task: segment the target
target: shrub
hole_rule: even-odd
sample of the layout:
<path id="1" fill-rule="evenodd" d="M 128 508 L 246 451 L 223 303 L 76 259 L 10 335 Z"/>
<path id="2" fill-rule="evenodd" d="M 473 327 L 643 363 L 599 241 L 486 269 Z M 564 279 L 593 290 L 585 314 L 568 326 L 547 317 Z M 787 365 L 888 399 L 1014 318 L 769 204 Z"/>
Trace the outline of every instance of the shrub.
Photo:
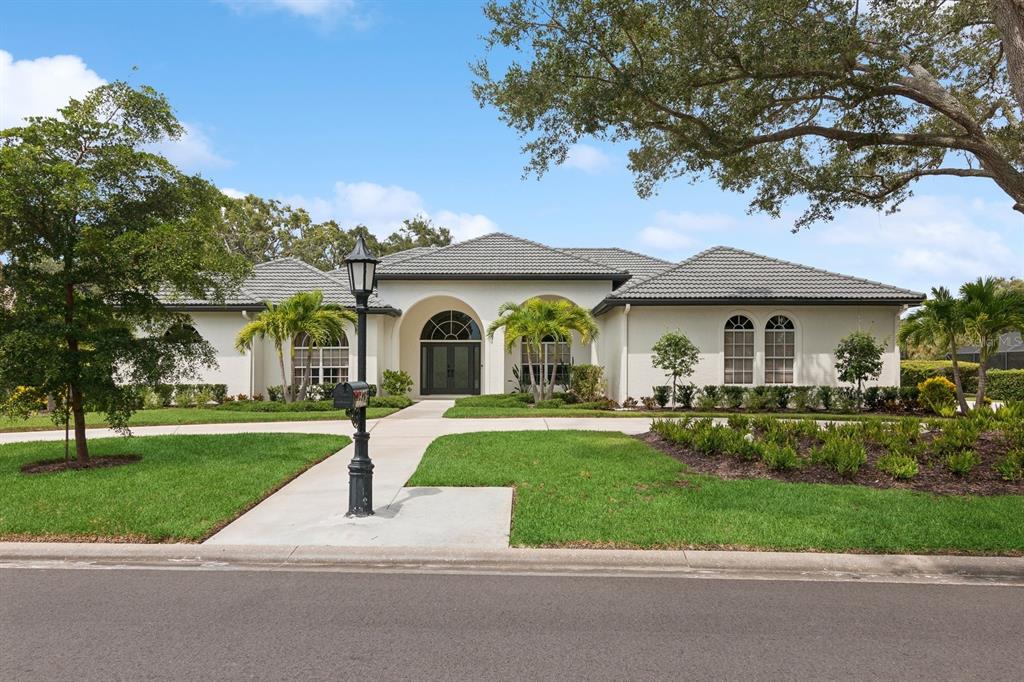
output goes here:
<path id="1" fill-rule="evenodd" d="M 532 400 L 530 394 L 518 393 L 512 393 L 510 394 L 489 394 L 463 397 L 456 400 L 456 405 L 460 407 L 525 407 L 529 405 Z"/>
<path id="2" fill-rule="evenodd" d="M 1008 401 L 1024 401 L 1024 368 L 1015 370 L 989 370 L 986 374 L 987 396 L 995 400 Z"/>
<path id="3" fill-rule="evenodd" d="M 405 396 L 412 388 L 413 384 L 413 380 L 409 373 L 403 370 L 391 370 L 385 369 L 382 374 L 381 387 L 385 394 L 392 396 Z"/>
<path id="4" fill-rule="evenodd" d="M 739 414 L 733 414 L 728 416 L 727 420 L 727 424 L 730 429 L 746 433 L 749 429 L 751 420 L 748 416 Z"/>
<path id="5" fill-rule="evenodd" d="M 314 401 L 308 400 L 285 403 L 281 401 L 240 401 L 221 404 L 215 409 L 230 411 L 253 412 L 267 413 L 274 412 L 315 412 L 334 411 L 333 401 Z"/>
<path id="6" fill-rule="evenodd" d="M 848 413 L 858 411 L 861 401 L 861 397 L 856 388 L 848 387 L 841 387 L 835 390 L 835 406 L 838 411 Z"/>
<path id="7" fill-rule="evenodd" d="M 206 407 L 214 400 L 214 394 L 213 389 L 202 385 L 195 390 L 195 406 L 199 408 Z"/>
<path id="8" fill-rule="evenodd" d="M 623 401 L 622 406 L 625 409 L 636 409 L 639 405 L 638 401 L 634 398 L 627 396 L 625 400 Z"/>
<path id="9" fill-rule="evenodd" d="M 148 387 L 143 387 L 140 391 L 140 399 L 142 409 L 155 409 L 163 407 L 161 396 L 157 393 L 155 389 Z"/>
<path id="10" fill-rule="evenodd" d="M 213 401 L 217 402 L 218 404 L 226 401 L 228 396 L 227 384 L 211 384 L 210 387 Z"/>
<path id="11" fill-rule="evenodd" d="M 682 384 L 676 386 L 675 397 L 676 406 L 686 409 L 692 408 L 697 391 L 696 385 L 691 384 Z"/>
<path id="12" fill-rule="evenodd" d="M 721 386 L 721 393 L 724 406 L 729 409 L 737 409 L 742 406 L 747 389 L 743 386 L 729 385 Z"/>
<path id="13" fill-rule="evenodd" d="M 652 388 L 654 400 L 659 407 L 664 408 L 668 403 L 670 399 L 671 387 L 669 386 L 654 386 Z"/>
<path id="14" fill-rule="evenodd" d="M 780 385 L 770 387 L 770 394 L 775 406 L 780 410 L 784 410 L 788 408 L 792 394 L 792 388 L 788 386 Z"/>
<path id="15" fill-rule="evenodd" d="M 953 380 L 952 364 L 951 360 L 903 360 L 900 367 L 900 385 L 905 387 L 910 386 L 916 386 L 929 378 L 941 376 Z M 971 392 L 976 389 L 979 364 L 970 362 L 959 361 L 958 363 L 965 391 Z"/>
<path id="16" fill-rule="evenodd" d="M 743 406 L 748 409 L 754 411 L 762 411 L 770 409 L 774 406 L 773 397 L 768 386 L 760 385 L 746 390 L 743 395 Z"/>
<path id="17" fill-rule="evenodd" d="M 889 411 L 896 411 L 901 408 L 900 399 L 900 387 L 885 386 L 887 387 L 880 387 L 879 394 L 879 398 L 882 408 Z"/>
<path id="18" fill-rule="evenodd" d="M 946 456 L 945 461 L 946 465 L 953 474 L 959 476 L 967 476 L 980 462 L 980 458 L 974 450 L 965 449 L 950 454 Z"/>
<path id="19" fill-rule="evenodd" d="M 939 456 L 947 456 L 973 449 L 976 443 L 982 427 L 982 423 L 974 419 L 959 419 L 946 422 L 941 426 L 941 432 L 933 440 L 931 446 L 934 453 Z"/>
<path id="20" fill-rule="evenodd" d="M 732 435 L 734 432 L 725 427 L 714 425 L 710 425 L 709 427 L 697 429 L 693 439 L 693 447 L 699 452 L 706 455 L 711 455 L 724 454 L 729 446 L 733 441 Z"/>
<path id="21" fill-rule="evenodd" d="M 235 400 L 238 401 L 245 401 L 249 400 L 249 396 L 244 393 L 240 393 L 235 396 Z"/>
<path id="22" fill-rule="evenodd" d="M 544 409 L 545 408 L 551 409 L 564 407 L 565 403 L 564 399 L 558 398 L 552 398 L 550 399 L 543 400 L 536 402 L 536 407 Z"/>
<path id="23" fill-rule="evenodd" d="M 847 478 L 852 478 L 867 461 L 867 454 L 863 445 L 851 438 L 837 437 L 833 434 L 820 446 L 812 452 L 812 461 L 826 465 L 841 476 Z"/>
<path id="24" fill-rule="evenodd" d="M 919 401 L 930 408 L 935 414 L 942 414 L 944 408 L 955 404 L 956 399 L 955 384 L 944 377 L 939 376 L 926 379 L 918 385 L 919 395 Z"/>
<path id="25" fill-rule="evenodd" d="M 717 408 L 721 397 L 720 387 L 713 385 L 703 386 L 697 401 L 699 409 L 704 410 L 713 410 Z"/>
<path id="26" fill-rule="evenodd" d="M 283 395 L 283 390 L 281 386 L 268 386 L 267 391 L 269 398 L 270 402 L 277 402 L 282 401 Z"/>
<path id="27" fill-rule="evenodd" d="M 882 472 L 898 480 L 908 480 L 915 477 L 918 473 L 918 464 L 915 458 L 909 455 L 894 453 L 889 453 L 878 458 L 876 462 L 876 467 Z"/>
<path id="28" fill-rule="evenodd" d="M 655 398 L 648 396 L 643 396 L 639 399 L 641 404 L 645 410 L 655 410 L 658 406 L 657 401 Z"/>
<path id="29" fill-rule="evenodd" d="M 389 395 L 385 396 L 373 396 L 368 401 L 368 407 L 391 408 L 403 409 L 413 404 L 413 402 L 408 396 L 402 395 Z M 330 402 L 333 406 L 333 401 Z"/>
<path id="30" fill-rule="evenodd" d="M 573 365 L 570 372 L 572 391 L 584 402 L 591 402 L 597 400 L 605 395 L 605 385 L 604 368 L 598 365 L 586 364 Z"/>
<path id="31" fill-rule="evenodd" d="M 1016 482 L 1024 479 L 1024 448 L 1016 448 L 1009 451 L 1001 458 L 996 462 L 993 468 L 1004 480 Z"/>
<path id="32" fill-rule="evenodd" d="M 899 399 L 899 403 L 904 410 L 911 411 L 917 410 L 919 406 L 919 389 L 915 386 L 901 386 L 898 391 Z"/>
<path id="33" fill-rule="evenodd" d="M 755 442 L 752 435 L 727 428 L 717 427 L 726 433 L 724 452 L 729 455 L 747 461 L 752 461 L 758 459 L 761 455 L 761 445 Z"/>
<path id="34" fill-rule="evenodd" d="M 174 397 L 175 404 L 180 407 L 187 407 L 195 404 L 197 389 L 195 385 L 187 384 L 179 384 L 175 386 Z"/>
<path id="35" fill-rule="evenodd" d="M 174 392 L 174 385 L 170 384 L 157 384 L 154 388 L 154 390 L 159 399 L 160 407 L 169 407 L 172 403 Z"/>
<path id="36" fill-rule="evenodd" d="M 879 411 L 883 408 L 882 393 L 882 387 L 876 386 L 872 386 L 865 389 L 863 398 L 865 407 L 869 410 L 874 411 Z"/>
<path id="37" fill-rule="evenodd" d="M 834 388 L 830 386 L 819 386 L 816 392 L 816 400 L 817 402 L 823 410 L 828 411 L 832 409 L 835 392 Z"/>
<path id="38" fill-rule="evenodd" d="M 760 449 L 761 459 L 769 469 L 780 471 L 790 470 L 800 468 L 802 461 L 794 447 L 787 445 L 780 445 L 768 442 L 763 444 Z"/>
<path id="39" fill-rule="evenodd" d="M 817 405 L 815 388 L 810 386 L 794 386 L 791 390 L 791 397 L 794 408 L 798 411 L 805 411 L 809 409 L 814 409 Z"/>

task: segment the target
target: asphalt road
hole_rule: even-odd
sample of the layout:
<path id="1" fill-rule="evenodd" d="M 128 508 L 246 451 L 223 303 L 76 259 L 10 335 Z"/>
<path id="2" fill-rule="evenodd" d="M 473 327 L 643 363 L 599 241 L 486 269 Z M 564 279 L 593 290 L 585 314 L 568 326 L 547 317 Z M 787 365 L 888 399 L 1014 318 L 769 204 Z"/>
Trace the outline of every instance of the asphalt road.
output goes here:
<path id="1" fill-rule="evenodd" d="M 383 574 L 295 571 L 111 570 L 0 569 L 0 680 L 293 679 L 470 679 L 852 679 L 1021 679 L 1024 674 L 1024 588 L 1010 587 L 723 580 L 719 579 Z"/>

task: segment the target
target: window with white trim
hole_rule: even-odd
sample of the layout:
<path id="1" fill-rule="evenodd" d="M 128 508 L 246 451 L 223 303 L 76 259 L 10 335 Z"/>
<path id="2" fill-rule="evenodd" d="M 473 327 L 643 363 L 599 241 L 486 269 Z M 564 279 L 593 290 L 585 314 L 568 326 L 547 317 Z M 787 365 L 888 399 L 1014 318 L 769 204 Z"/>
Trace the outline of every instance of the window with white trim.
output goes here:
<path id="1" fill-rule="evenodd" d="M 571 343 L 564 341 L 559 341 L 551 336 L 547 336 L 542 340 L 540 357 L 536 357 L 536 349 L 531 350 L 524 339 L 522 343 L 521 359 L 524 375 L 528 377 L 527 372 L 532 372 L 537 383 L 541 383 L 541 375 L 546 379 L 551 376 L 552 366 L 554 366 L 555 375 L 554 384 L 564 386 L 568 384 L 571 361 Z M 543 375 L 539 373 L 543 371 Z"/>
<path id="2" fill-rule="evenodd" d="M 790 384 L 794 382 L 795 328 L 791 319 L 783 315 L 776 315 L 769 319 L 765 327 L 765 384 Z"/>
<path id="3" fill-rule="evenodd" d="M 750 319 L 742 315 L 735 315 L 727 320 L 724 331 L 724 384 L 753 384 L 754 347 L 754 325 Z"/>
<path id="4" fill-rule="evenodd" d="M 309 384 L 333 384 L 347 382 L 349 378 L 349 344 L 345 334 L 326 345 L 310 347 L 308 335 L 301 335 L 294 340 L 293 353 L 293 380 L 296 385 L 302 383 L 308 368 L 310 379 Z M 307 369 L 307 358 L 310 364 Z"/>

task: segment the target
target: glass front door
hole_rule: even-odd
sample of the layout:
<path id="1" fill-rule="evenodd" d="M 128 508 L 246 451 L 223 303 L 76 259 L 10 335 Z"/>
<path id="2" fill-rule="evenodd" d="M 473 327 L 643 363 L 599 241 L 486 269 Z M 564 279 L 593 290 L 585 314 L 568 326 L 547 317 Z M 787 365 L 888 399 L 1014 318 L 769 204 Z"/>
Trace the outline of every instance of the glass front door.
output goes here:
<path id="1" fill-rule="evenodd" d="M 480 343 L 428 343 L 424 342 L 421 346 L 421 394 L 426 395 L 460 395 L 480 393 Z"/>

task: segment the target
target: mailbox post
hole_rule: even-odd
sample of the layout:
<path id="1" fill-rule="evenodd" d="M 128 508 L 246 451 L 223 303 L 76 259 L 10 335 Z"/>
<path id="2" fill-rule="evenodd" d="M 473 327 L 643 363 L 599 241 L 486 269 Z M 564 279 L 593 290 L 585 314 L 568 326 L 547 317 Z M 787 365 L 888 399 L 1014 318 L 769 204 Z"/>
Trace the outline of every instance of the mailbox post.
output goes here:
<path id="1" fill-rule="evenodd" d="M 351 409 L 355 428 L 354 439 L 354 455 L 349 465 L 349 504 L 347 516 L 358 517 L 373 515 L 372 487 L 373 465 L 368 452 L 369 435 L 366 429 L 366 408 L 369 396 L 369 386 L 366 382 L 366 358 L 367 354 L 366 339 L 366 319 L 369 298 L 376 284 L 376 268 L 378 261 L 367 248 L 360 234 L 352 251 L 346 259 L 350 288 L 356 300 L 357 326 L 357 381 L 336 388 L 335 403 L 340 399 L 351 400 L 352 406 L 345 409 Z M 342 388 L 342 396 L 337 392 L 338 388 Z"/>

